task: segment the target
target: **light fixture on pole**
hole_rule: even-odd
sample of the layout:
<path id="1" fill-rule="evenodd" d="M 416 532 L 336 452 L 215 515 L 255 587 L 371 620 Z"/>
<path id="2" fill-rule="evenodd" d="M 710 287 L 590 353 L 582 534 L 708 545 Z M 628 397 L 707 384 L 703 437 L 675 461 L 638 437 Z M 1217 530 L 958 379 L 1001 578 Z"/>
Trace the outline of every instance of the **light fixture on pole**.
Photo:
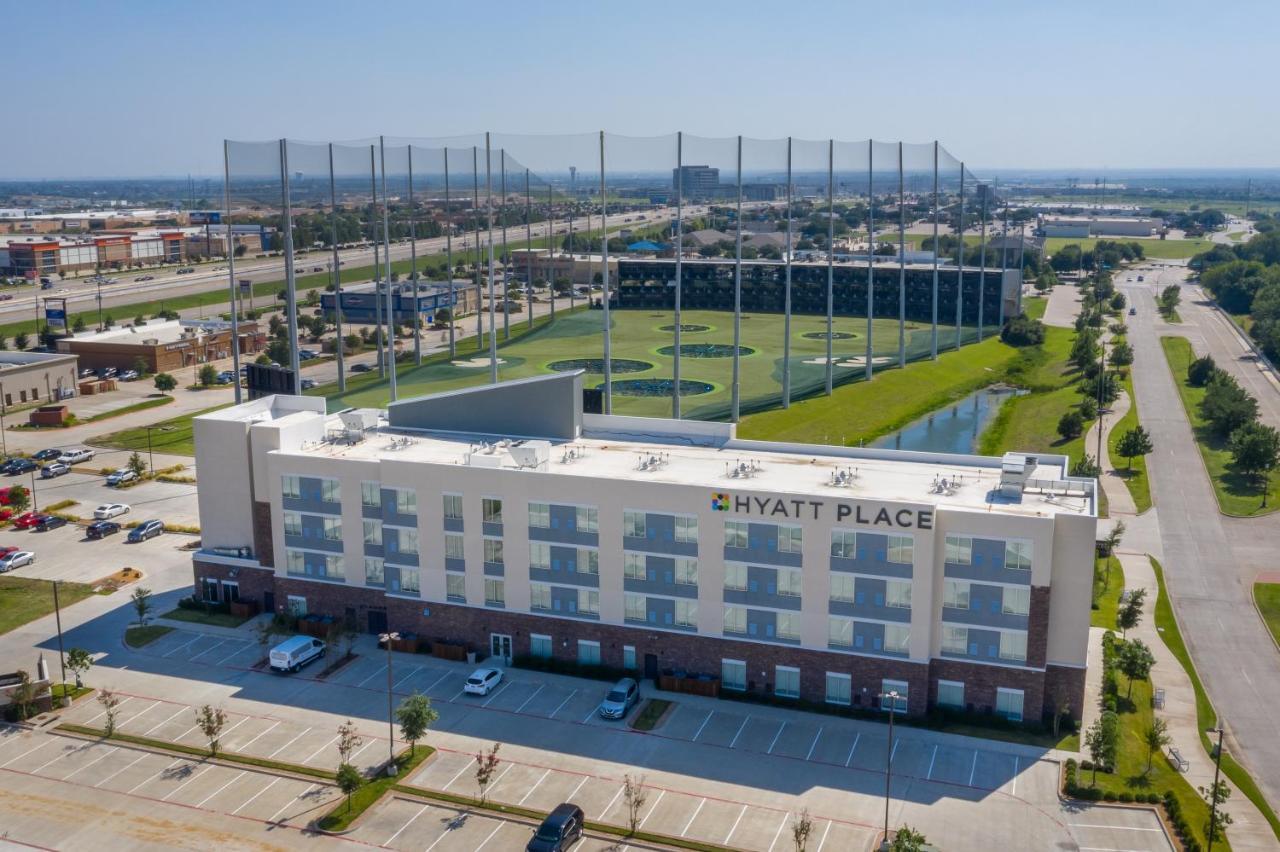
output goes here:
<path id="1" fill-rule="evenodd" d="M 881 849 L 887 849 L 889 845 L 889 817 L 891 798 L 891 765 L 893 753 L 894 737 L 894 720 L 897 710 L 897 703 L 901 697 L 895 689 L 877 694 L 881 703 L 881 709 L 885 709 L 885 700 L 888 699 L 889 721 L 886 761 L 884 834 Z"/>
<path id="2" fill-rule="evenodd" d="M 1218 734 L 1218 740 L 1215 755 L 1215 773 L 1213 785 L 1210 792 L 1210 799 L 1211 809 L 1206 848 L 1208 852 L 1212 852 L 1214 839 L 1216 831 L 1216 809 L 1218 797 L 1217 793 L 1219 784 L 1224 727 L 1220 725 L 1205 732 L 1209 735 Z"/>
<path id="3" fill-rule="evenodd" d="M 393 682 L 392 669 L 392 642 L 400 640 L 400 634 L 396 632 L 386 632 L 379 635 L 380 642 L 384 643 L 387 651 L 387 690 L 388 712 L 389 747 L 388 775 L 393 776 L 397 773 L 394 753 L 394 715 L 392 686 Z"/>

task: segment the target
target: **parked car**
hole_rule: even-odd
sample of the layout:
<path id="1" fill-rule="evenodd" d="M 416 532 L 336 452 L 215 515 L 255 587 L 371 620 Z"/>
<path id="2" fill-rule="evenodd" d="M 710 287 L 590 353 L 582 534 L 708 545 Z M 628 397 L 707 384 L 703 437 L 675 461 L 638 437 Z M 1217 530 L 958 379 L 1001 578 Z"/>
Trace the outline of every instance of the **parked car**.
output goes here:
<path id="1" fill-rule="evenodd" d="M 119 503 L 101 504 L 95 509 L 94 514 L 95 519 L 107 519 L 128 513 L 130 510 L 130 505 Z"/>
<path id="2" fill-rule="evenodd" d="M 0 558 L 6 557 L 11 554 L 19 551 L 21 549 L 15 546 L 2 546 L 0 549 Z"/>
<path id="3" fill-rule="evenodd" d="M 106 483 L 108 486 L 115 487 L 138 479 L 138 474 L 132 469 L 125 468 L 114 471 L 106 477 Z"/>
<path id="4" fill-rule="evenodd" d="M 54 515 L 40 515 L 38 520 L 33 529 L 35 532 L 44 532 L 67 525 L 67 520 L 62 517 Z"/>
<path id="5" fill-rule="evenodd" d="M 185 267 L 175 270 L 178 275 L 194 273 L 196 269 L 193 267 Z"/>
<path id="6" fill-rule="evenodd" d="M 1128 314 L 1131 316 L 1136 315 L 1136 308 L 1134 307 L 1130 307 L 1129 310 Z"/>
<path id="7" fill-rule="evenodd" d="M 99 369 L 99 374 L 100 378 L 105 379 L 115 378 L 118 373 L 118 369 L 114 367 L 107 367 Z"/>
<path id="8" fill-rule="evenodd" d="M 119 374 L 118 378 L 122 381 L 134 381 L 140 378 L 138 371 L 130 369 Z"/>
<path id="9" fill-rule="evenodd" d="M 237 375 L 234 371 L 224 370 L 217 375 L 217 382 L 220 384 L 230 384 L 236 381 Z"/>
<path id="10" fill-rule="evenodd" d="M 41 478 L 50 479 L 67 474 L 71 472 L 71 466 L 62 461 L 58 461 L 49 464 L 42 467 L 40 472 Z"/>
<path id="11" fill-rule="evenodd" d="M 158 520 L 149 520 L 143 522 L 136 527 L 131 529 L 127 537 L 127 541 L 131 543 L 138 543 L 160 535 L 165 529 L 163 522 Z"/>
<path id="12" fill-rule="evenodd" d="M 637 682 L 631 678 L 623 678 L 614 685 L 600 705 L 599 713 L 602 718 L 609 719 L 624 719 L 631 709 L 639 701 L 639 690 Z"/>
<path id="13" fill-rule="evenodd" d="M 464 686 L 464 691 L 468 694 L 486 695 L 501 682 L 503 675 L 502 670 L 494 668 L 481 668 L 474 671 L 472 675 L 468 678 Z"/>
<path id="14" fill-rule="evenodd" d="M 309 378 L 303 378 L 300 382 L 300 389 L 305 390 L 311 389 L 317 386 L 316 380 Z"/>
<path id="15" fill-rule="evenodd" d="M 32 454 L 31 458 L 40 461 L 49 461 L 59 459 L 63 453 L 62 449 L 52 448 L 47 448 L 38 451 Z"/>
<path id="16" fill-rule="evenodd" d="M 350 373 L 364 373 L 371 372 L 373 368 L 372 366 L 366 363 L 357 363 L 351 367 Z"/>
<path id="17" fill-rule="evenodd" d="M 23 551 L 19 550 L 0 558 L 0 574 L 23 566 L 33 564 L 35 557 L 35 553 L 28 551 Z"/>
<path id="18" fill-rule="evenodd" d="M 143 275 L 134 278 L 133 281 L 136 282 L 144 282 L 153 280 L 155 276 L 147 275 Z"/>
<path id="19" fill-rule="evenodd" d="M 87 368 L 82 368 L 79 372 L 79 378 L 87 378 L 92 377 L 96 375 L 96 371 L 92 368 L 85 367 Z"/>
<path id="20" fill-rule="evenodd" d="M 97 520 L 90 524 L 86 529 L 86 538 L 95 540 L 100 539 L 119 532 L 122 526 L 116 521 L 104 520 Z"/>
<path id="21" fill-rule="evenodd" d="M 325 655 L 326 646 L 321 640 L 305 636 L 294 636 L 275 646 L 269 653 L 270 667 L 275 671 L 295 672 L 304 665 Z"/>
<path id="22" fill-rule="evenodd" d="M 5 463 L 4 468 L 4 472 L 10 475 L 16 475 L 31 472 L 39 469 L 40 465 L 31 459 L 25 458 L 14 458 Z"/>
<path id="23" fill-rule="evenodd" d="M 570 848 L 582 837 L 585 816 L 581 808 L 571 803 L 562 803 L 552 810 L 538 827 L 526 847 L 526 852 L 561 852 Z"/>
<path id="24" fill-rule="evenodd" d="M 63 450 L 59 458 L 60 461 L 69 465 L 87 462 L 93 459 L 95 454 L 94 450 L 87 448 L 80 447 Z"/>
<path id="25" fill-rule="evenodd" d="M 300 360 L 310 360 L 319 357 L 319 353 L 315 350 L 309 349 L 300 349 L 298 354 Z"/>
<path id="26" fill-rule="evenodd" d="M 35 526 L 39 519 L 40 515 L 35 512 L 26 512 L 13 519 L 13 525 L 15 529 L 29 529 Z"/>

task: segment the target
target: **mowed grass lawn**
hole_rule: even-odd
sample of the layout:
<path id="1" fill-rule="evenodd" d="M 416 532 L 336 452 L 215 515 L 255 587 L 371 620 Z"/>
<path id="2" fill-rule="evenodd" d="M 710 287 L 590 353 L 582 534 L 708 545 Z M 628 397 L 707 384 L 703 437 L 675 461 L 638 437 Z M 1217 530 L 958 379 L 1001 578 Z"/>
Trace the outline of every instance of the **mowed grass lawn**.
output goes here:
<path id="1" fill-rule="evenodd" d="M 1254 516 L 1268 514 L 1280 508 L 1280 477 L 1272 477 L 1264 509 L 1262 492 L 1254 480 L 1236 471 L 1226 440 L 1214 434 L 1200 413 L 1199 405 L 1205 394 L 1205 388 L 1191 386 L 1187 380 L 1187 368 L 1195 358 L 1194 350 L 1186 337 L 1161 337 L 1162 347 L 1216 495 L 1220 510 L 1225 514 L 1239 516 Z"/>
<path id="2" fill-rule="evenodd" d="M 1124 574 L 1121 564 L 1116 556 L 1112 555 L 1107 557 L 1096 557 L 1095 562 L 1092 599 L 1091 625 L 1110 630 L 1116 630 L 1116 619 L 1120 596 L 1124 588 Z"/>
<path id="3" fill-rule="evenodd" d="M 1138 512 L 1142 513 L 1151 507 L 1152 501 L 1145 457 L 1139 456 L 1133 458 L 1131 463 L 1117 451 L 1122 435 L 1138 426 L 1140 422 L 1136 397 L 1133 390 L 1131 375 L 1126 375 L 1123 385 L 1130 401 L 1130 408 L 1119 422 L 1113 424 L 1107 441 L 1109 457 L 1113 467 L 1122 478 L 1132 497 Z"/>
<path id="4" fill-rule="evenodd" d="M 1101 239 L 1118 242 L 1135 241 L 1143 247 L 1145 257 L 1152 259 L 1187 259 L 1198 253 L 1209 250 L 1213 245 L 1213 241 L 1206 239 L 1169 239 L 1163 240 L 1147 238 L 1143 239 L 1128 237 L 1102 237 Z M 1077 245 L 1084 251 L 1092 250 L 1099 238 L 1081 238 L 1051 237 L 1046 239 L 1046 250 L 1051 256 L 1069 245 Z"/>
<path id="5" fill-rule="evenodd" d="M 150 438 L 150 449 L 154 452 L 178 455 L 194 456 L 194 442 L 192 418 L 227 406 L 215 406 L 204 410 L 162 421 L 152 426 Z M 92 441 L 96 445 L 135 451 L 145 454 L 148 452 L 148 430 L 141 427 L 110 433 Z"/>
<path id="6" fill-rule="evenodd" d="M 0 576 L 0 635 L 53 612 L 54 606 L 51 582 L 26 577 Z M 63 609 L 93 594 L 92 587 L 86 584 L 63 582 L 59 586 L 59 604 Z"/>
<path id="7" fill-rule="evenodd" d="M 1255 583 L 1253 589 L 1254 601 L 1275 642 L 1280 643 L 1280 583 Z"/>

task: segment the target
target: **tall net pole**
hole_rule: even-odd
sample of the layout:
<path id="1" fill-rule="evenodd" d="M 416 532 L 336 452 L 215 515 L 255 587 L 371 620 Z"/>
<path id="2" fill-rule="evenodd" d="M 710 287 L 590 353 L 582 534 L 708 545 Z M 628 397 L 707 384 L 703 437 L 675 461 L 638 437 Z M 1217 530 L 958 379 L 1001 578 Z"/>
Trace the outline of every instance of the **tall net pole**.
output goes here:
<path id="1" fill-rule="evenodd" d="M 525 211 L 526 227 L 526 293 L 527 325 L 530 330 L 533 328 L 534 318 L 533 276 L 532 265 L 533 246 L 532 231 L 532 213 L 530 183 L 530 170 L 525 168 L 525 185 L 526 207 Z"/>
<path id="2" fill-rule="evenodd" d="M 1003 328 L 1005 317 L 1004 281 L 1008 270 L 1008 232 L 1009 220 L 1008 199 L 1005 197 L 1003 205 L 1003 217 L 1001 237 L 1001 271 L 999 292 L 1000 296 L 999 303 L 999 328 Z"/>
<path id="3" fill-rule="evenodd" d="M 496 337 L 495 268 L 493 222 L 493 207 L 490 135 L 487 131 L 485 137 L 486 159 L 486 206 L 487 228 L 487 257 L 489 312 L 489 338 L 490 382 L 495 384 L 498 380 L 497 350 Z"/>
<path id="4" fill-rule="evenodd" d="M 398 400 L 395 348 L 397 323 L 395 317 L 395 299 L 392 275 L 389 239 L 389 200 L 386 183 L 385 148 L 384 139 L 380 135 L 379 141 L 383 206 L 383 231 L 386 297 L 387 343 L 387 358 L 391 402 Z"/>
<path id="5" fill-rule="evenodd" d="M 966 250 L 965 243 L 964 210 L 964 194 L 965 172 L 964 162 L 960 162 L 960 168 L 957 262 L 955 331 L 956 341 L 956 351 L 962 347 L 963 296 L 963 286 L 964 266 Z"/>
<path id="6" fill-rule="evenodd" d="M 449 153 L 447 145 L 443 149 L 445 218 L 446 252 L 446 273 L 449 298 L 449 318 L 448 337 L 449 357 L 452 362 L 456 357 L 455 326 L 456 322 L 457 306 L 454 278 L 454 270 L 452 246 L 452 234 L 453 228 L 450 192 Z"/>
<path id="7" fill-rule="evenodd" d="M 334 169 L 333 144 L 329 143 L 328 150 L 331 205 L 331 229 L 332 275 L 334 290 L 335 348 L 339 393 L 346 392 L 346 381 L 342 307 L 341 271 L 338 243 L 338 218 Z"/>
<path id="8" fill-rule="evenodd" d="M 604 413 L 611 414 L 612 380 L 610 300 L 610 286 L 608 264 L 607 209 L 605 158 L 605 134 L 603 130 L 599 133 L 599 146 L 602 241 L 602 286 L 604 339 Z"/>
<path id="9" fill-rule="evenodd" d="M 674 300 L 672 417 L 678 420 L 681 416 L 681 399 L 680 394 L 681 376 L 682 272 L 683 236 L 683 133 L 677 131 L 677 164 L 675 176 L 676 204 L 677 211 L 676 222 L 675 291 Z"/>
<path id="10" fill-rule="evenodd" d="M 939 256 L 940 252 L 939 237 L 940 210 L 939 203 L 939 145 L 936 139 L 933 148 L 933 248 L 932 271 L 932 290 L 931 311 L 932 315 L 931 336 L 931 358 L 937 361 L 938 353 L 938 307 L 939 285 Z"/>
<path id="11" fill-rule="evenodd" d="M 787 211 L 786 220 L 786 248 L 784 298 L 783 358 L 782 391 L 782 408 L 789 408 L 791 399 L 790 364 L 792 296 L 792 220 L 793 208 L 792 185 L 792 138 L 787 137 L 786 194 Z"/>
<path id="12" fill-rule="evenodd" d="M 868 201 L 867 222 L 868 230 L 867 253 L 866 335 L 864 374 L 869 382 L 873 376 L 873 333 L 874 299 L 874 191 L 873 175 L 874 142 L 868 139 Z"/>
<path id="13" fill-rule="evenodd" d="M 731 407 L 731 420 L 736 423 L 740 418 L 741 286 L 742 252 L 742 211 L 743 191 L 742 168 L 742 135 L 737 136 L 737 186 L 736 217 L 737 221 L 735 244 L 734 285 L 733 342 L 734 348 L 732 368 Z"/>
<path id="14" fill-rule="evenodd" d="M 547 220 L 546 225 L 548 252 L 547 260 L 548 264 L 547 271 L 550 299 L 550 315 L 553 320 L 555 316 L 556 302 L 555 245 L 554 246 L 555 225 L 553 189 L 549 179 L 548 182 Z M 569 287 L 572 289 L 572 282 Z"/>
<path id="15" fill-rule="evenodd" d="M 407 146 L 408 184 L 408 195 L 411 259 L 411 267 L 410 278 L 412 283 L 414 344 L 415 365 L 421 366 L 422 361 L 421 340 L 422 332 L 420 302 L 419 277 L 416 259 L 416 207 L 414 194 L 412 144 Z"/>
<path id="16" fill-rule="evenodd" d="M 833 173 L 834 157 L 834 140 L 829 138 L 828 155 L 828 221 L 826 315 L 825 380 L 825 393 L 829 396 L 833 391 L 833 343 L 834 279 L 833 267 L 834 259 L 834 181 Z"/>
<path id="17" fill-rule="evenodd" d="M 977 334 L 977 341 L 981 342 L 983 338 L 984 326 L 986 251 L 987 213 L 987 206 L 989 191 L 989 184 L 980 183 L 977 187 L 981 198 L 980 211 L 980 243 Z"/>
<path id="18" fill-rule="evenodd" d="M 476 303 L 476 352 L 480 351 L 484 343 L 482 297 L 480 270 L 480 245 L 481 239 L 478 174 L 478 147 L 473 145 L 473 198 L 474 250 L 471 255 L 473 259 L 474 279 L 474 287 Z"/>
<path id="19" fill-rule="evenodd" d="M 905 189 L 903 154 L 903 143 L 899 140 L 898 147 L 899 208 L 899 289 L 898 356 L 899 367 L 905 367 L 906 357 L 905 327 L 906 289 L 905 228 L 906 226 Z"/>
<path id="20" fill-rule="evenodd" d="M 287 326 L 290 337 L 290 364 L 293 375 L 292 384 L 292 393 L 296 394 L 300 393 L 300 362 L 298 348 L 298 329 L 296 279 L 294 265 L 294 256 L 291 201 L 288 169 L 287 140 L 280 139 L 280 160 L 282 181 L 284 246 L 285 256 Z"/>
<path id="21" fill-rule="evenodd" d="M 502 259 L 503 281 L 503 293 L 504 301 L 502 314 L 503 318 L 503 340 L 510 340 L 509 313 L 510 295 L 509 291 L 510 279 L 509 271 L 510 265 L 507 237 L 507 211 L 506 160 L 505 149 L 500 149 L 500 190 L 501 194 L 499 211 L 501 222 Z"/>
<path id="22" fill-rule="evenodd" d="M 375 308 L 376 341 L 379 376 L 384 378 L 386 369 L 383 334 L 381 284 L 381 270 L 379 248 L 379 241 L 377 235 L 377 183 L 375 146 L 370 145 L 371 206 L 370 211 L 370 235 L 374 254 L 373 277 L 373 300 Z"/>
<path id="23" fill-rule="evenodd" d="M 236 405 L 242 402 L 242 392 L 240 380 L 240 348 L 239 323 L 240 305 L 237 301 L 237 291 L 238 287 L 235 275 L 234 242 L 234 234 L 231 222 L 230 180 L 229 157 L 229 141 L 224 139 L 224 190 L 226 241 L 226 254 L 228 262 L 229 291 L 231 308 L 233 371 L 235 375 L 234 388 L 234 398 Z"/>

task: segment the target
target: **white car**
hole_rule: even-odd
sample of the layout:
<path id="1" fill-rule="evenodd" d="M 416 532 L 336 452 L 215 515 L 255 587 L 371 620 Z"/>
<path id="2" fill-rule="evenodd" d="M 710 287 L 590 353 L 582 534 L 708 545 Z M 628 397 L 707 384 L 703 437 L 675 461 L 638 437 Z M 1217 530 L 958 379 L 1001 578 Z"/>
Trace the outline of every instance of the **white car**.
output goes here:
<path id="1" fill-rule="evenodd" d="M 92 460 L 95 454 L 93 450 L 81 447 L 64 450 L 60 456 L 59 461 L 66 464 L 77 464 L 86 462 Z"/>
<path id="2" fill-rule="evenodd" d="M 94 514 L 94 519 L 109 519 L 130 512 L 130 506 L 126 504 L 116 503 L 111 504 L 102 504 L 95 509 Z"/>
<path id="3" fill-rule="evenodd" d="M 0 574 L 33 563 L 35 558 L 35 553 L 28 551 L 16 551 L 0 558 Z"/>
<path id="4" fill-rule="evenodd" d="M 481 668 L 474 671 L 472 675 L 467 679 L 464 690 L 467 694 L 486 695 L 490 692 L 501 682 L 503 675 L 502 670 L 494 668 Z"/>

